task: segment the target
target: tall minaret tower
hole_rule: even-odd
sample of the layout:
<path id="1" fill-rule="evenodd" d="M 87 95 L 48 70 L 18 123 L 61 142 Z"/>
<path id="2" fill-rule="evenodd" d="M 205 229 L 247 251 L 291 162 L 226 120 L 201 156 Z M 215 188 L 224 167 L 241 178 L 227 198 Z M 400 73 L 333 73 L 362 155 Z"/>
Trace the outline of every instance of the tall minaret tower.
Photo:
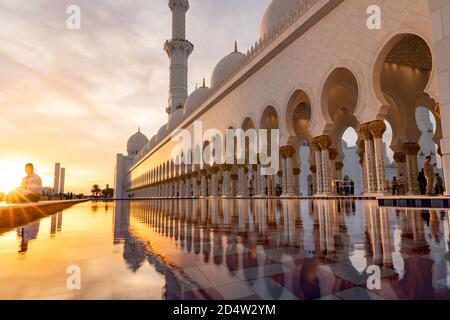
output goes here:
<path id="1" fill-rule="evenodd" d="M 188 73 L 188 58 L 194 48 L 192 44 L 186 39 L 186 13 L 189 8 L 189 0 L 169 0 L 169 6 L 172 12 L 172 39 L 167 41 L 166 42 L 164 48 L 170 59 L 170 85 L 168 107 L 166 110 L 170 118 L 174 112 L 183 107 L 188 95 L 187 81 Z"/>

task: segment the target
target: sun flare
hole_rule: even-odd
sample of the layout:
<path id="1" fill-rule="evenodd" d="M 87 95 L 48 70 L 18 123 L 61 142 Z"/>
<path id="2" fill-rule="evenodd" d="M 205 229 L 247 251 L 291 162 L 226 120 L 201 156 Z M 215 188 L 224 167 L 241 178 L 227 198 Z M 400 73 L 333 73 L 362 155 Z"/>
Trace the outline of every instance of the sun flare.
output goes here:
<path id="1" fill-rule="evenodd" d="M 17 160 L 0 160 L 0 192 L 6 193 L 13 190 L 20 185 L 20 181 L 24 175 L 23 161 Z"/>

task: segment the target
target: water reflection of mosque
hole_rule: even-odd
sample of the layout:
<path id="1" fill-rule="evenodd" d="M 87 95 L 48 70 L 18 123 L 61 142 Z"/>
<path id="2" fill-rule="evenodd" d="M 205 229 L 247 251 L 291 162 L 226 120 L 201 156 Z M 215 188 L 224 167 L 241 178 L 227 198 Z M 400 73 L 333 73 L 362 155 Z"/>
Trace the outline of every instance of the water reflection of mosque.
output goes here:
<path id="1" fill-rule="evenodd" d="M 382 289 L 374 292 L 385 298 L 400 299 L 448 298 L 450 285 L 446 279 L 449 274 L 449 221 L 447 212 L 382 209 L 370 202 L 338 201 L 224 200 L 168 201 L 131 202 L 116 202 L 114 243 L 124 243 L 123 256 L 129 268 L 135 272 L 147 261 L 166 278 L 165 299 L 195 299 L 216 298 L 216 292 L 198 282 L 196 277 L 186 271 L 193 266 L 221 265 L 227 272 L 220 277 L 239 278 L 250 287 L 258 286 L 261 297 L 272 299 L 288 299 L 294 294 L 296 298 L 309 299 L 324 297 L 351 288 L 358 288 L 360 298 L 371 298 L 372 294 L 365 290 L 368 275 L 364 272 L 369 265 L 379 265 L 382 270 Z"/>

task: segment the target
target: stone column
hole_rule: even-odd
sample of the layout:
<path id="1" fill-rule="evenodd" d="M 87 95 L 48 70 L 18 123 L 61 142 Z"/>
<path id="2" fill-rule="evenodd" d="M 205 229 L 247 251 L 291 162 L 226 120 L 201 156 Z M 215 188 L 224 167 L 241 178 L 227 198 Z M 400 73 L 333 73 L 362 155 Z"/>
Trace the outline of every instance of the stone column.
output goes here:
<path id="1" fill-rule="evenodd" d="M 238 166 L 238 184 L 237 197 L 240 198 L 244 197 L 246 193 L 246 190 L 245 192 L 247 182 L 245 176 L 245 166 L 241 164 L 239 165 Z"/>
<path id="2" fill-rule="evenodd" d="M 217 197 L 219 196 L 218 191 L 218 175 L 219 169 L 217 166 L 213 166 L 211 169 L 211 185 L 210 196 L 213 197 Z"/>
<path id="3" fill-rule="evenodd" d="M 407 184 L 406 165 L 406 156 L 404 152 L 397 152 L 394 154 L 394 158 L 397 170 L 397 179 L 400 185 L 400 193 L 403 193 Z"/>
<path id="4" fill-rule="evenodd" d="M 222 167 L 223 177 L 222 196 L 224 198 L 230 198 L 231 196 L 231 166 L 227 164 L 224 164 Z"/>
<path id="5" fill-rule="evenodd" d="M 178 198 L 184 198 L 185 185 L 184 180 L 184 176 L 180 176 L 179 178 L 178 185 L 178 189 L 179 193 Z"/>
<path id="6" fill-rule="evenodd" d="M 231 177 L 231 197 L 236 197 L 238 193 L 238 175 L 236 174 L 232 174 Z"/>
<path id="7" fill-rule="evenodd" d="M 197 182 L 198 172 L 194 172 L 191 174 L 192 192 L 192 198 L 198 198 L 198 194 L 199 194 L 198 190 L 198 186 Z"/>
<path id="8" fill-rule="evenodd" d="M 257 187 L 257 191 L 256 196 L 259 198 L 263 198 L 266 196 L 265 193 L 265 186 L 266 176 L 265 176 L 261 174 L 263 172 L 261 171 L 262 167 L 261 164 L 258 164 L 257 167 L 256 179 L 257 181 L 256 185 Z"/>
<path id="9" fill-rule="evenodd" d="M 343 178 L 343 176 L 342 171 L 344 167 L 344 163 L 342 162 L 336 162 L 335 165 L 335 175 L 337 180 L 342 180 Z"/>
<path id="10" fill-rule="evenodd" d="M 366 194 L 368 193 L 368 187 L 367 172 L 367 168 L 365 164 L 365 143 L 363 139 L 359 144 L 359 153 L 358 151 L 359 158 L 359 162 L 361 166 L 362 170 L 362 177 L 363 189 L 363 193 Z"/>
<path id="11" fill-rule="evenodd" d="M 311 196 L 317 193 L 318 193 L 317 188 L 317 167 L 313 165 L 309 167 L 312 175 L 312 183 L 313 187 L 312 188 L 312 192 Z M 310 187 L 308 184 L 308 191 L 310 191 Z"/>
<path id="12" fill-rule="evenodd" d="M 330 158 L 329 150 L 331 146 L 332 142 L 331 137 L 329 136 L 324 136 L 326 135 L 319 137 L 319 144 L 321 148 L 322 162 L 322 174 L 323 178 L 322 182 L 323 186 L 323 193 L 326 194 L 330 194 L 333 192 L 332 187 L 331 173 Z"/>
<path id="13" fill-rule="evenodd" d="M 313 138 L 311 145 L 314 152 L 315 157 L 316 173 L 316 193 L 319 194 L 323 193 L 322 169 L 322 160 L 321 151 L 319 143 L 318 136 L 317 138 Z"/>
<path id="14" fill-rule="evenodd" d="M 418 167 L 418 161 L 417 156 L 420 150 L 419 144 L 415 143 L 404 143 L 402 146 L 402 150 L 406 156 L 406 171 L 407 193 L 409 195 L 416 195 L 420 193 L 417 177 L 419 172 Z"/>
<path id="15" fill-rule="evenodd" d="M 371 133 L 374 140 L 375 162 L 376 175 L 377 187 L 377 192 L 380 194 L 387 194 L 388 191 L 386 182 L 385 165 L 385 157 L 384 159 L 385 151 L 385 147 L 382 138 L 386 130 L 386 126 L 384 122 L 379 120 L 377 120 L 370 123 L 369 128 Z"/>
<path id="16" fill-rule="evenodd" d="M 370 129 L 370 124 L 367 123 L 360 126 L 360 132 L 363 137 L 364 141 L 365 156 L 364 160 L 365 166 L 365 173 L 367 181 L 367 193 L 372 194 L 376 193 L 377 189 L 377 185 L 374 154 L 374 147 L 373 138 Z"/>
<path id="17" fill-rule="evenodd" d="M 253 164 L 251 167 L 252 173 L 252 183 L 251 187 L 252 189 L 253 197 L 256 197 L 257 193 L 258 185 L 258 179 L 257 175 L 258 171 L 258 166 L 257 164 Z"/>
<path id="18" fill-rule="evenodd" d="M 332 191 L 334 192 L 338 191 L 336 189 L 336 182 L 337 178 L 336 171 L 336 159 L 338 155 L 338 151 L 336 149 L 332 148 L 331 147 L 329 151 L 330 161 L 330 167 L 332 186 Z"/>
<path id="19" fill-rule="evenodd" d="M 202 198 L 206 198 L 207 196 L 207 183 L 206 179 L 207 171 L 206 169 L 201 169 L 200 172 L 200 197 Z"/>
<path id="20" fill-rule="evenodd" d="M 295 153 L 295 148 L 289 145 L 288 145 L 281 148 L 281 154 L 283 155 L 284 159 L 283 178 L 284 176 L 283 191 L 283 196 L 286 197 L 291 197 L 295 196 L 294 186 L 293 165 L 293 157 Z"/>
<path id="21" fill-rule="evenodd" d="M 301 171 L 300 168 L 295 168 L 293 169 L 294 185 L 294 194 L 297 196 L 301 196 L 300 183 L 299 179 Z"/>
<path id="22" fill-rule="evenodd" d="M 185 192 L 184 194 L 185 198 L 192 198 L 191 191 L 191 184 L 192 176 L 189 172 L 185 177 Z"/>

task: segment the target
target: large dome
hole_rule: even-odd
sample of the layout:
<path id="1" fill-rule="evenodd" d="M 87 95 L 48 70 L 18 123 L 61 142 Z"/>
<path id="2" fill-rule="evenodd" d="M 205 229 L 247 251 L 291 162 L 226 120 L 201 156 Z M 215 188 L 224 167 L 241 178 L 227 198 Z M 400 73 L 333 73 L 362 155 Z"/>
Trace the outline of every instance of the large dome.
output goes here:
<path id="1" fill-rule="evenodd" d="M 203 86 L 197 89 L 191 93 L 186 101 L 184 108 L 184 115 L 190 115 L 196 108 L 200 106 L 201 103 L 205 101 L 205 100 L 208 96 L 210 92 L 210 90 L 204 83 Z"/>
<path id="2" fill-rule="evenodd" d="M 260 38 L 264 38 L 264 36 L 269 34 L 292 10 L 298 7 L 300 3 L 305 0 L 272 0 L 265 13 L 260 27 Z"/>
<path id="3" fill-rule="evenodd" d="M 236 44 L 235 51 L 231 53 L 222 59 L 216 66 L 212 74 L 211 81 L 211 88 L 213 89 L 220 85 L 222 82 L 226 80 L 229 75 L 240 65 L 245 58 L 245 55 L 238 51 Z"/>
<path id="4" fill-rule="evenodd" d="M 148 142 L 148 138 L 138 130 L 138 132 L 137 132 L 130 137 L 127 143 L 127 149 L 128 155 L 132 156 L 136 156 L 139 152 Z"/>

